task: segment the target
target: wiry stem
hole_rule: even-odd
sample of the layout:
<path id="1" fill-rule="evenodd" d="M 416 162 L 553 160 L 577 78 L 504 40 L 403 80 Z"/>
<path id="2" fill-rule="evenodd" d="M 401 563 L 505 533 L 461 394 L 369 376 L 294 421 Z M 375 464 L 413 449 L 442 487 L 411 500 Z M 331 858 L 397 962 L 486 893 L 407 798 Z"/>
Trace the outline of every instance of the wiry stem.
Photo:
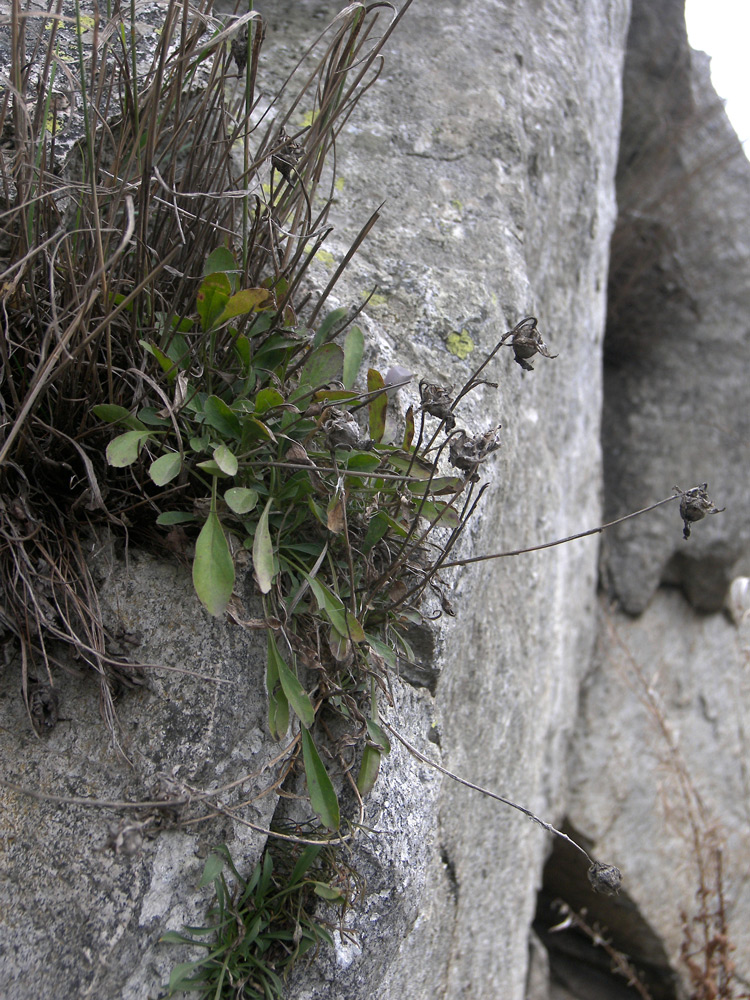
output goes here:
<path id="1" fill-rule="evenodd" d="M 549 548 L 598 533 L 630 519 L 639 516 L 665 504 L 681 498 L 681 494 L 676 493 L 653 504 L 591 529 L 577 533 L 552 541 L 524 548 L 477 556 L 443 563 L 441 569 L 456 566 L 460 566 L 500 558 L 520 555 Z"/>
<path id="2" fill-rule="evenodd" d="M 424 755 L 411 744 L 387 722 L 381 719 L 381 725 L 394 735 L 412 755 L 455 781 L 498 801 L 522 813 L 549 832 L 565 840 L 584 855 L 591 865 L 596 863 L 586 850 L 565 834 L 537 816 L 527 808 L 461 777 Z"/>

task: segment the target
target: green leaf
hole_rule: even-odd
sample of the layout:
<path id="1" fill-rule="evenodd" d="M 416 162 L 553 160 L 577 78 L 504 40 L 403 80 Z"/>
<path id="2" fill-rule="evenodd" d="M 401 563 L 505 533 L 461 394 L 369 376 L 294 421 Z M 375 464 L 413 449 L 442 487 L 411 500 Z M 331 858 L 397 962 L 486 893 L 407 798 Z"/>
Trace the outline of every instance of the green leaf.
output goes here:
<path id="1" fill-rule="evenodd" d="M 144 424 L 134 416 L 124 407 L 113 404 L 98 404 L 92 408 L 93 414 L 99 419 L 109 423 L 121 423 L 133 430 L 141 430 L 145 429 Z"/>
<path id="2" fill-rule="evenodd" d="M 424 479 L 428 479 L 435 473 L 435 465 L 417 455 L 409 455 L 402 453 L 388 454 L 388 460 L 391 466 L 399 472 L 407 473 L 415 478 Z M 424 489 L 423 487 L 419 487 L 415 484 L 409 484 L 418 488 Z M 459 482 L 455 478 L 454 481 Z"/>
<path id="3" fill-rule="evenodd" d="M 396 671 L 398 666 L 398 661 L 397 654 L 393 648 L 376 637 L 367 633 L 366 640 L 375 652 L 382 656 L 386 663 L 392 670 Z"/>
<path id="4" fill-rule="evenodd" d="M 186 936 L 174 931 L 166 931 L 159 939 L 159 943 L 172 944 L 187 944 L 194 945 L 195 943 L 192 938 Z"/>
<path id="5" fill-rule="evenodd" d="M 381 457 L 370 452 L 355 452 L 352 452 L 347 461 L 347 469 L 366 472 L 371 472 L 378 468 L 381 463 Z"/>
<path id="6" fill-rule="evenodd" d="M 219 469 L 228 476 L 233 476 L 237 473 L 238 467 L 238 460 L 226 445 L 223 444 L 216 447 L 213 453 L 214 459 Z"/>
<path id="7" fill-rule="evenodd" d="M 344 361 L 344 352 L 338 344 L 324 344 L 313 351 L 307 359 L 300 372 L 300 382 L 316 387 L 323 386 L 337 379 L 341 373 Z"/>
<path id="8" fill-rule="evenodd" d="M 139 427 L 134 429 L 141 429 L 146 425 L 161 428 L 171 428 L 172 424 L 168 418 L 159 415 L 158 411 L 153 407 L 142 407 L 138 412 L 138 419 Z"/>
<path id="9" fill-rule="evenodd" d="M 182 463 L 180 453 L 167 453 L 154 461 L 149 468 L 149 475 L 154 483 L 158 486 L 162 486 L 168 483 L 178 475 L 181 469 Z"/>
<path id="10" fill-rule="evenodd" d="M 386 734 L 380 725 L 372 719 L 368 719 L 366 723 L 369 737 L 378 747 L 382 752 L 386 754 L 390 753 L 391 747 L 390 742 Z"/>
<path id="11" fill-rule="evenodd" d="M 184 368 L 188 366 L 190 354 L 190 347 L 184 337 L 179 333 L 173 333 L 169 344 L 166 349 L 167 356 L 180 368 Z M 192 322 L 189 320 L 184 320 L 179 324 L 180 328 L 189 331 L 192 327 Z"/>
<path id="12" fill-rule="evenodd" d="M 458 512 L 452 507 L 444 502 L 436 501 L 424 501 L 420 500 L 414 510 L 419 510 L 419 515 L 427 519 L 432 524 L 436 523 L 440 526 L 455 529 L 460 525 L 460 518 Z"/>
<path id="13" fill-rule="evenodd" d="M 388 516 L 385 511 L 380 510 L 371 518 L 364 538 L 362 544 L 362 549 L 364 553 L 369 552 L 374 546 L 386 533 L 389 527 L 389 523 Z"/>
<path id="14" fill-rule="evenodd" d="M 201 878 L 197 888 L 202 888 L 215 880 L 220 875 L 224 868 L 225 860 L 220 854 L 213 852 L 207 858 Z"/>
<path id="15" fill-rule="evenodd" d="M 224 498 L 227 504 L 233 512 L 239 515 L 245 514 L 254 509 L 259 499 L 257 491 L 251 489 L 240 487 L 235 487 L 227 490 L 224 494 Z"/>
<path id="16" fill-rule="evenodd" d="M 204 406 L 204 421 L 224 435 L 238 439 L 241 435 L 241 429 L 239 419 L 224 400 L 217 396 L 211 395 L 206 398 Z"/>
<path id="17" fill-rule="evenodd" d="M 234 343 L 234 349 L 243 367 L 243 374 L 246 376 L 250 373 L 252 354 L 248 338 L 244 334 L 237 337 Z"/>
<path id="18" fill-rule="evenodd" d="M 307 872 L 320 853 L 323 845 L 307 845 L 303 850 L 288 880 L 288 885 L 291 887 L 295 886 L 303 877 Z"/>
<path id="19" fill-rule="evenodd" d="M 136 461 L 143 443 L 151 437 L 150 431 L 130 430 L 113 439 L 106 448 L 106 457 L 109 464 L 117 468 L 127 467 Z"/>
<path id="20" fill-rule="evenodd" d="M 387 394 L 383 392 L 368 403 L 369 416 L 369 428 L 370 438 L 376 443 L 381 442 L 385 429 L 387 402 Z M 367 376 L 367 388 L 369 393 L 385 388 L 384 378 L 376 369 L 369 369 Z"/>
<path id="21" fill-rule="evenodd" d="M 210 459 L 196 463 L 196 468 L 200 469 L 210 475 L 219 478 L 225 478 L 226 474 L 213 459 Z"/>
<path id="22" fill-rule="evenodd" d="M 340 816 L 338 799 L 330 779 L 316 749 L 309 731 L 303 728 L 300 732 L 302 741 L 303 757 L 308 789 L 313 810 L 324 825 L 331 830 L 337 830 L 340 824 Z"/>
<path id="23" fill-rule="evenodd" d="M 364 351 L 364 335 L 359 327 L 353 326 L 347 333 L 344 344 L 343 383 L 346 389 L 351 389 L 355 383 L 361 364 Z"/>
<path id="24" fill-rule="evenodd" d="M 415 431 L 415 426 L 413 406 L 409 406 L 405 418 L 405 428 L 403 442 L 402 446 L 404 451 L 408 451 L 411 446 Z"/>
<path id="25" fill-rule="evenodd" d="M 198 291 L 196 298 L 196 306 L 201 320 L 203 332 L 206 332 L 215 326 L 226 306 L 231 294 L 231 286 L 228 276 L 222 272 L 214 272 L 205 277 Z"/>
<path id="26" fill-rule="evenodd" d="M 455 494 L 460 493 L 463 489 L 465 484 L 460 478 L 448 476 L 436 476 L 428 483 L 409 483 L 408 488 L 412 493 L 418 496 Z M 420 475 L 414 469 L 416 475 Z"/>
<path id="27" fill-rule="evenodd" d="M 167 373 L 168 381 L 173 383 L 177 374 L 177 366 L 173 359 L 163 352 L 159 347 L 144 340 L 139 340 L 139 344 L 150 354 L 155 358 L 164 372 Z"/>
<path id="28" fill-rule="evenodd" d="M 156 520 L 157 525 L 164 526 L 192 522 L 196 521 L 196 516 L 192 513 L 180 511 L 169 511 L 159 514 Z"/>
<path id="29" fill-rule="evenodd" d="M 276 649 L 272 634 L 269 629 L 267 643 L 267 658 L 266 685 L 269 704 L 269 730 L 273 738 L 280 739 L 286 734 L 289 724 L 289 704 L 280 681 L 278 666 L 278 656 L 274 654 Z"/>
<path id="30" fill-rule="evenodd" d="M 252 547 L 253 562 L 260 591 L 264 594 L 270 592 L 275 574 L 273 549 L 268 522 L 269 513 L 273 498 L 269 498 L 257 526 Z"/>
<path id="31" fill-rule="evenodd" d="M 255 404 L 254 413 L 260 415 L 275 407 L 285 403 L 284 397 L 274 388 L 267 387 L 259 391 L 255 398 Z"/>
<path id="32" fill-rule="evenodd" d="M 203 271 L 204 277 L 217 272 L 229 272 L 237 270 L 237 263 L 231 251 L 225 247 L 218 247 L 206 258 Z"/>
<path id="33" fill-rule="evenodd" d="M 319 609 L 325 613 L 334 629 L 345 639 L 351 638 L 355 642 L 364 641 L 366 637 L 361 625 L 352 613 L 346 609 L 342 601 L 318 580 L 304 573 L 305 577 L 308 581 L 318 604 Z"/>
<path id="34" fill-rule="evenodd" d="M 197 539 L 193 567 L 193 579 L 195 590 L 199 598 L 211 615 L 218 616 L 223 613 L 231 597 L 235 579 L 234 563 L 219 519 L 215 511 L 211 511 Z"/>
<path id="35" fill-rule="evenodd" d="M 316 348 L 338 333 L 343 326 L 348 313 L 347 308 L 338 308 L 327 314 L 317 331 L 314 338 L 313 345 Z"/>
<path id="36" fill-rule="evenodd" d="M 275 666 L 284 693 L 289 703 L 304 726 L 308 729 L 314 722 L 314 709 L 307 694 L 302 687 L 298 679 L 281 656 L 271 632 L 269 631 L 268 653 L 269 659 L 274 658 Z"/>
<path id="37" fill-rule="evenodd" d="M 333 402 L 341 404 L 351 402 L 357 402 L 360 398 L 360 394 L 349 390 L 342 390 L 322 389 L 314 392 L 314 398 L 316 401 Z M 293 396 L 290 401 L 294 401 Z"/>
<path id="38" fill-rule="evenodd" d="M 217 326 L 234 317 L 248 314 L 270 306 L 274 301 L 272 293 L 268 289 L 260 288 L 242 289 L 230 297 L 221 315 L 216 319 L 215 324 Z"/>
<path id="39" fill-rule="evenodd" d="M 357 779 L 357 789 L 362 797 L 367 796 L 375 785 L 379 771 L 381 758 L 381 754 L 376 747 L 366 744 L 362 757 L 359 773 Z"/>
<path id="40" fill-rule="evenodd" d="M 314 884 L 314 893 L 323 899 L 331 902 L 343 900 L 345 898 L 343 893 L 339 890 L 332 887 L 328 884 L 316 881 Z"/>

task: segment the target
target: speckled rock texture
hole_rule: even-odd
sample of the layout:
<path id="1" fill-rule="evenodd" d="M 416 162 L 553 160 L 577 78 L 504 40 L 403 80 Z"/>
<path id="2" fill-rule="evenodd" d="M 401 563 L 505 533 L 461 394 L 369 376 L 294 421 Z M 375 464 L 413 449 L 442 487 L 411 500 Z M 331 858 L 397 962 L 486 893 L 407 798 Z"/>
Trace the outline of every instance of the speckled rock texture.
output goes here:
<path id="1" fill-rule="evenodd" d="M 710 83 L 708 58 L 688 48 L 681 0 L 634 1 L 625 69 L 623 123 L 617 179 L 619 218 L 613 239 L 604 363 L 603 441 L 607 514 L 610 520 L 668 494 L 675 483 L 684 489 L 706 481 L 713 496 L 726 513 L 703 524 L 688 543 L 666 528 L 673 516 L 668 506 L 647 519 L 627 522 L 606 536 L 603 566 L 610 589 L 626 612 L 641 613 L 661 581 L 678 584 L 698 611 L 718 611 L 731 578 L 747 561 L 750 527 L 746 470 L 750 464 L 750 285 L 748 219 L 750 212 L 750 174 L 746 157 Z"/>
<path id="2" fill-rule="evenodd" d="M 622 527 L 602 549 L 597 534 L 546 550 L 444 571 L 453 611 L 420 638 L 425 671 L 394 682 L 395 706 L 386 718 L 425 755 L 577 834 L 591 854 L 625 869 L 625 891 L 604 904 L 589 891 L 583 857 L 551 852 L 549 838 L 527 818 L 448 780 L 395 745 L 371 797 L 350 859 L 368 881 L 365 904 L 347 915 L 348 936 L 293 971 L 288 1000 L 618 1000 L 624 987 L 578 944 L 562 959 L 538 907 L 558 890 L 613 928 L 619 946 L 654 972 L 654 1000 L 686 997 L 679 907 L 692 903 L 696 886 L 663 728 L 644 693 L 652 690 L 710 815 L 720 818 L 731 864 L 727 881 L 738 945 L 749 953 L 746 888 L 736 877 L 746 802 L 747 663 L 741 610 L 730 623 L 719 610 L 747 543 L 747 268 L 746 219 L 750 173 L 708 84 L 705 60 L 688 52 L 679 2 L 628 1 L 415 0 L 386 46 L 384 68 L 338 139 L 334 229 L 314 278 L 322 288 L 365 220 L 383 202 L 378 222 L 335 291 L 346 307 L 376 290 L 361 318 L 375 367 L 401 365 L 416 376 L 459 388 L 507 329 L 532 314 L 555 359 L 535 358 L 533 372 L 524 372 L 503 349 L 483 374 L 495 383 L 469 394 L 456 416 L 472 433 L 501 425 L 501 448 L 481 467 L 487 493 L 455 556 L 474 557 L 561 538 L 705 480 L 725 513 L 698 524 L 686 543 L 675 503 Z M 241 774 L 258 774 L 245 800 L 273 782 L 276 747 L 265 734 L 264 652 L 247 630 L 203 616 L 184 569 L 135 552 L 103 560 L 102 599 L 125 631 L 140 632 L 139 658 L 213 678 L 156 669 L 116 703 L 128 765 L 111 745 L 92 679 L 69 682 L 75 713 L 39 742 L 24 719 L 16 664 L 0 671 L 0 728 L 4 778 L 66 797 L 141 798 L 161 780 L 215 792 Z M 11 1000 L 48 996 L 161 997 L 171 963 L 182 957 L 155 944 L 162 931 L 196 920 L 203 903 L 194 892 L 206 851 L 223 837 L 249 868 L 263 845 L 263 835 L 226 816 L 179 831 L 151 824 L 129 854 L 111 813 L 24 798 L 4 787 L 0 791 L 0 992 Z M 256 0 L 266 24 L 267 95 L 342 6 L 332 0 Z M 244 817 L 267 828 L 277 804 L 268 793 Z M 417 398 L 411 386 L 400 393 L 403 407 Z M 620 610 L 596 595 L 600 582 Z M 612 232 L 616 270 L 608 274 Z"/>

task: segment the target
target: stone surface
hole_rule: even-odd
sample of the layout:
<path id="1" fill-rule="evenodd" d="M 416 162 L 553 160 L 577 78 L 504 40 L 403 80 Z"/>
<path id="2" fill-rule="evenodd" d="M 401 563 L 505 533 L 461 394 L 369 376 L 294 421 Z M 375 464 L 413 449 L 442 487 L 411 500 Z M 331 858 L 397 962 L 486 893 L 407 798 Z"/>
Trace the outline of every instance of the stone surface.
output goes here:
<path id="1" fill-rule="evenodd" d="M 23 703 L 18 664 L 10 663 L 0 671 L 0 750 L 3 779 L 42 795 L 41 801 L 0 786 L 0 993 L 9 1000 L 38 996 L 120 997 L 136 1000 L 159 995 L 175 962 L 186 959 L 180 949 L 156 944 L 164 931 L 201 922 L 210 895 L 195 890 L 209 850 L 224 842 L 243 865 L 252 869 L 266 838 L 243 825 L 242 819 L 267 829 L 276 805 L 275 791 L 259 796 L 277 780 L 277 746 L 266 733 L 265 640 L 210 618 L 199 606 L 188 570 L 131 551 L 127 563 L 107 549 L 95 557 L 102 568 L 101 601 L 109 629 L 130 634 L 132 654 L 147 664 L 142 685 L 122 692 L 116 702 L 115 741 L 101 716 L 100 685 L 90 670 L 75 678 L 55 670 L 60 699 L 58 724 L 41 739 L 32 733 Z M 202 791 L 216 791 L 228 808 L 250 799 L 237 819 L 221 816 L 176 830 L 159 811 L 56 804 L 45 796 L 135 802 L 182 794 L 187 790 L 198 800 Z M 176 818 L 201 817 L 209 811 L 196 801 L 177 810 Z M 242 785 L 218 791 L 247 775 Z"/>
<path id="2" fill-rule="evenodd" d="M 697 857 L 702 853 L 706 864 L 710 910 L 716 906 L 714 871 L 709 862 L 712 842 L 723 846 L 723 884 L 729 936 L 736 948 L 733 958 L 744 983 L 750 972 L 750 892 L 745 875 L 750 861 L 747 833 L 750 800 L 746 766 L 750 725 L 750 676 L 748 672 L 748 622 L 739 627 L 720 614 L 698 617 L 677 589 L 660 589 L 641 618 L 634 620 L 621 613 L 604 611 L 599 650 L 582 688 L 581 713 L 572 750 L 568 817 L 573 826 L 585 828 L 598 854 L 616 859 L 626 874 L 625 893 L 605 915 L 594 909 L 638 965 L 646 961 L 663 967 L 666 960 L 682 977 L 685 995 L 689 995 L 685 967 L 678 961 L 683 937 L 681 912 L 694 916 L 698 903 Z M 641 931 L 626 915 L 637 908 Z"/>
<path id="3" fill-rule="evenodd" d="M 679 583 L 698 610 L 718 611 L 739 560 L 747 557 L 750 529 L 746 470 L 750 462 L 750 387 L 746 376 L 750 362 L 750 240 L 746 223 L 750 210 L 750 169 L 739 142 L 710 83 L 708 58 L 688 49 L 681 0 L 635 0 L 624 77 L 623 125 L 617 181 L 620 215 L 613 239 L 605 352 L 605 397 L 603 424 L 607 519 L 612 519 L 668 495 L 675 483 L 684 489 L 708 481 L 711 495 L 727 513 L 698 524 L 686 543 L 671 504 L 648 517 L 627 522 L 606 536 L 604 566 L 611 591 L 629 613 L 642 612 L 661 580 Z"/>
<path id="4" fill-rule="evenodd" d="M 628 11 L 627 3 L 519 5 L 439 2 L 413 5 L 389 42 L 383 75 L 362 101 L 338 145 L 338 172 L 344 183 L 330 220 L 338 227 L 327 245 L 338 262 L 356 231 L 384 199 L 381 217 L 337 292 L 342 305 L 378 287 L 366 319 L 370 338 L 379 338 L 370 361 L 384 372 L 393 363 L 457 389 L 506 330 L 527 314 L 535 314 L 555 361 L 537 360 L 535 372 L 524 374 L 505 350 L 485 373 L 500 389 L 485 388 L 470 395 L 459 413 L 461 426 L 482 431 L 502 421 L 501 448 L 483 470 L 490 487 L 461 554 L 474 555 L 550 540 L 598 523 L 600 488 L 599 416 L 601 405 L 600 363 L 609 236 L 614 222 L 613 186 L 620 102 L 620 76 Z M 563 548 L 446 573 L 457 618 L 446 625 L 438 647 L 441 670 L 434 703 L 445 764 L 464 776 L 547 814 L 558 812 L 566 735 L 573 723 L 579 671 L 584 670 L 592 641 L 597 544 L 591 538 Z M 417 918 L 389 966 L 381 963 L 378 924 L 361 931 L 360 996 L 381 1000 L 499 996 L 519 999 L 525 992 L 528 938 L 545 838 L 527 819 L 444 779 L 437 808 L 426 818 L 435 838 Z M 284 67 L 300 52 L 312 18 L 322 24 L 335 3 L 272 3 L 266 45 Z M 461 360 L 453 336 L 474 350 Z"/>
<path id="5" fill-rule="evenodd" d="M 740 382 L 746 349 L 747 246 L 737 224 L 749 176 L 711 95 L 704 62 L 689 56 L 678 2 L 636 3 L 628 50 L 626 117 L 618 182 L 621 216 L 615 244 L 619 269 L 611 280 L 605 383 L 602 374 L 609 241 L 615 221 L 615 176 L 629 0 L 525 2 L 414 2 L 387 45 L 385 68 L 339 137 L 333 235 L 314 278 L 322 288 L 359 228 L 382 201 L 381 217 L 335 294 L 348 307 L 378 286 L 365 315 L 370 364 L 385 372 L 392 364 L 458 389 L 508 328 L 532 313 L 556 360 L 535 359 L 535 372 L 524 372 L 503 349 L 484 374 L 499 384 L 469 394 L 456 417 L 472 434 L 502 424 L 501 447 L 481 470 L 488 489 L 456 556 L 476 556 L 552 540 L 600 523 L 602 498 L 611 517 L 705 479 L 724 514 L 696 525 L 687 544 L 674 506 L 624 527 L 607 547 L 603 565 L 608 586 L 628 611 L 649 610 L 637 621 L 618 613 L 598 618 L 596 536 L 532 554 L 444 571 L 455 618 L 444 617 L 419 649 L 427 667 L 394 684 L 397 705 L 385 715 L 423 754 L 558 823 L 563 816 L 597 858 L 623 866 L 627 886 L 618 901 L 593 902 L 579 854 L 561 864 L 571 902 L 589 906 L 662 976 L 656 1000 L 674 1000 L 681 907 L 693 904 L 695 887 L 662 729 L 632 678 L 631 656 L 661 697 L 709 816 L 722 819 L 733 914 L 747 913 L 742 836 L 747 790 L 735 755 L 746 752 L 745 587 L 732 590 L 733 624 L 719 614 L 700 617 L 674 588 L 654 592 L 662 579 L 681 583 L 696 606 L 716 609 L 746 541 L 747 406 Z M 459 1000 L 480 997 L 550 1000 L 621 994 L 581 952 L 560 984 L 537 942 L 529 974 L 529 942 L 549 841 L 527 818 L 446 779 L 396 745 L 370 799 L 352 858 L 368 880 L 369 896 L 346 924 L 355 937 L 294 971 L 289 1000 Z M 110 744 L 92 681 L 68 681 L 79 719 L 61 718 L 42 743 L 28 737 L 14 664 L 0 673 L 4 776 L 45 793 L 140 800 L 160 774 L 206 789 L 258 770 L 277 750 L 266 738 L 262 653 L 247 632 L 203 617 L 184 571 L 134 554 L 102 588 L 112 616 L 143 633 L 139 657 L 233 681 L 222 686 L 182 673 L 147 670 L 147 684 L 116 702 L 129 766 Z M 178 955 L 155 944 L 163 930 L 200 917 L 205 900 L 193 892 L 208 846 L 225 837 L 250 867 L 263 839 L 229 818 L 145 839 L 133 856 L 104 847 L 122 813 L 25 799 L 5 788 L 2 796 L 2 991 L 13 1000 L 53 994 L 61 982 L 69 995 L 155 997 Z M 266 96 L 340 6 L 330 0 L 257 2 L 268 23 Z M 276 801 L 270 794 L 243 818 L 267 827 Z M 738 917 L 732 927 L 744 955 L 750 918 Z M 412 386 L 400 392 L 400 410 L 417 398 Z M 603 479 L 600 445 L 601 412 L 605 415 Z M 708 161 L 723 183 L 706 183 Z M 666 136 L 654 123 L 674 122 Z"/>

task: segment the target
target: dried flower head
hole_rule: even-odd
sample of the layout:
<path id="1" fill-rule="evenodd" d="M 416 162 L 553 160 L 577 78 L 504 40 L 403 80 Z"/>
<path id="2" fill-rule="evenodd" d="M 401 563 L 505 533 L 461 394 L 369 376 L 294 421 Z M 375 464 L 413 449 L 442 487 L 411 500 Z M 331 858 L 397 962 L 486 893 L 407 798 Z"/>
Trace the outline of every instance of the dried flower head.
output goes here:
<path id="1" fill-rule="evenodd" d="M 451 409 L 453 401 L 450 389 L 434 384 L 429 383 L 423 380 L 419 384 L 421 403 L 424 411 L 443 420 L 447 431 L 453 430 L 456 421 Z"/>
<path id="2" fill-rule="evenodd" d="M 325 413 L 325 418 L 322 425 L 330 451 L 341 449 L 351 450 L 366 447 L 369 442 L 363 443 L 361 439 L 361 431 L 357 422 L 350 414 L 335 407 L 330 407 Z"/>
<path id="3" fill-rule="evenodd" d="M 722 513 L 726 508 L 717 508 L 711 500 L 707 491 L 707 483 L 683 491 L 677 486 L 673 487 L 674 491 L 681 496 L 680 508 L 680 515 L 683 520 L 683 538 L 687 540 L 690 535 L 690 523 L 703 519 L 708 514 Z"/>
<path id="4" fill-rule="evenodd" d="M 559 355 L 552 355 L 542 339 L 537 328 L 538 320 L 534 317 L 527 317 L 521 320 L 509 334 L 511 338 L 509 345 L 513 347 L 515 361 L 525 370 L 530 371 L 534 370 L 528 359 L 537 354 L 550 359 L 555 358 Z"/>
<path id="5" fill-rule="evenodd" d="M 231 55 L 237 66 L 238 74 L 243 74 L 247 63 L 247 54 L 249 33 L 247 24 L 243 28 L 232 41 L 231 46 Z"/>
<path id="6" fill-rule="evenodd" d="M 622 881 L 622 873 L 616 866 L 594 861 L 588 869 L 588 877 L 592 887 L 595 892 L 607 895 L 616 895 L 619 891 Z"/>
<path id="7" fill-rule="evenodd" d="M 292 180 L 292 173 L 296 171 L 296 166 L 303 154 L 303 150 L 300 144 L 288 136 L 284 129 L 280 127 L 275 146 L 275 150 L 271 158 L 272 166 L 281 173 L 284 178 L 291 184 Z"/>
<path id="8" fill-rule="evenodd" d="M 467 472 L 473 472 L 477 465 L 500 447 L 499 434 L 501 424 L 485 433 L 469 439 L 463 430 L 458 431 L 451 441 L 449 449 L 450 462 L 456 467 Z"/>
<path id="9" fill-rule="evenodd" d="M 44 682 L 30 681 L 28 685 L 28 708 L 35 731 L 39 734 L 51 731 L 56 725 L 59 719 L 59 699 L 58 692 L 50 685 Z"/>

